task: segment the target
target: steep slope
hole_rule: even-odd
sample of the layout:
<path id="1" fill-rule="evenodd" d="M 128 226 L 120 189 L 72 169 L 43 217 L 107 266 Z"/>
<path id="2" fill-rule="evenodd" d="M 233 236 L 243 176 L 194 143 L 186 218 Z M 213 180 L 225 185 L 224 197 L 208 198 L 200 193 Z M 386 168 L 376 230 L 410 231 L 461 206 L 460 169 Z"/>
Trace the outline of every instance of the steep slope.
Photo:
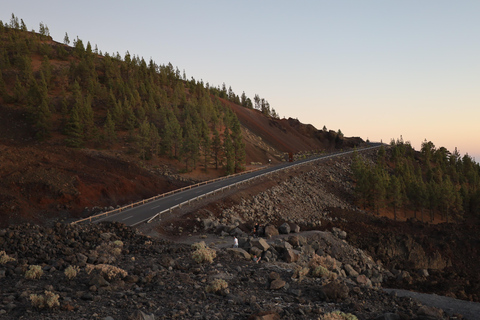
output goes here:
<path id="1" fill-rule="evenodd" d="M 57 42 L 48 36 L 20 30 L 1 24 L 0 29 L 0 144 L 0 226 L 22 222 L 44 223 L 51 217 L 77 217 L 89 215 L 105 207 L 122 205 L 189 184 L 195 181 L 209 179 L 263 163 L 283 161 L 285 153 L 307 152 L 349 147 L 364 142 L 358 138 L 352 140 L 338 136 L 333 132 L 325 133 L 293 120 L 279 120 L 236 104 L 238 97 L 226 96 L 226 90 L 210 87 L 194 80 L 186 80 L 171 64 L 159 66 L 152 61 L 148 63 L 138 57 L 101 55 L 77 38 L 72 47 Z M 216 152 L 220 155 L 217 170 L 213 159 Z M 227 159 L 231 154 L 235 154 L 235 159 Z M 215 144 L 215 133 L 220 137 Z M 212 142 L 208 148 L 207 137 Z"/>
<path id="2" fill-rule="evenodd" d="M 278 119 L 264 116 L 260 111 L 247 108 L 231 103 L 230 106 L 237 116 L 244 129 L 247 133 L 243 135 L 247 137 L 249 131 L 259 138 L 267 145 L 273 149 L 267 155 L 279 157 L 279 154 L 288 153 L 299 153 L 307 151 L 329 151 L 344 148 L 350 148 L 363 145 L 364 141 L 358 137 L 351 138 L 340 136 L 335 131 L 327 131 L 317 130 L 314 126 L 307 124 L 303 124 L 297 120 L 291 118 L 287 119 Z M 254 147 L 255 143 L 252 141 L 247 148 L 247 160 L 263 162 L 267 160 L 264 154 L 255 152 Z M 260 149 L 267 149 L 264 145 L 258 143 Z"/>

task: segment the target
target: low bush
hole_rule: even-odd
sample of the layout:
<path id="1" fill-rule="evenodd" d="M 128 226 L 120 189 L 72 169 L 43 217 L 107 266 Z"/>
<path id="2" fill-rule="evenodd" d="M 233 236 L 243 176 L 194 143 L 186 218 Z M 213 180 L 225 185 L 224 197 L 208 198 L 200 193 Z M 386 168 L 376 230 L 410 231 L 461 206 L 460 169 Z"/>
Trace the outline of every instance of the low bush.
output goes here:
<path id="1" fill-rule="evenodd" d="M 349 313 L 345 313 L 337 310 L 330 313 L 324 315 L 319 318 L 319 320 L 358 320 L 358 318 L 354 315 Z"/>
<path id="2" fill-rule="evenodd" d="M 33 306 L 39 309 L 42 309 L 46 307 L 51 308 L 53 308 L 59 306 L 60 304 L 58 300 L 59 299 L 59 295 L 54 293 L 50 291 L 45 291 L 45 295 L 41 295 L 33 294 L 30 295 L 30 300 Z"/>
<path id="3" fill-rule="evenodd" d="M 221 279 L 215 279 L 208 285 L 207 286 L 205 290 L 210 293 L 215 293 L 219 292 L 228 288 L 228 284 L 225 280 Z"/>
<path id="4" fill-rule="evenodd" d="M 43 271 L 40 265 L 31 265 L 27 271 L 26 270 L 25 277 L 27 279 L 38 279 L 43 275 Z"/>
<path id="5" fill-rule="evenodd" d="M 76 277 L 79 271 L 79 267 L 77 266 L 70 266 L 66 268 L 64 272 L 65 276 L 70 280 Z"/>
<path id="6" fill-rule="evenodd" d="M 105 264 L 101 264 L 97 265 L 87 264 L 86 268 L 86 272 L 89 274 L 94 270 L 98 271 L 101 275 L 106 277 L 109 279 L 113 279 L 117 277 L 123 278 L 127 276 L 128 274 L 126 271 L 120 268 L 116 267 L 112 265 Z"/>
<path id="7" fill-rule="evenodd" d="M 193 243 L 192 248 L 196 250 L 192 253 L 192 258 L 198 263 L 212 263 L 214 259 L 216 256 L 216 252 L 214 249 L 207 247 L 203 241 L 201 243 Z"/>
<path id="8" fill-rule="evenodd" d="M 300 282 L 303 278 L 309 273 L 310 270 L 308 269 L 310 268 L 304 267 L 297 265 L 294 270 L 294 275 L 293 273 L 292 279 L 298 278 Z"/>
<path id="9" fill-rule="evenodd" d="M 330 273 L 330 271 L 324 267 L 320 265 L 318 266 L 312 270 L 312 276 L 317 277 L 328 277 Z"/>
<path id="10" fill-rule="evenodd" d="M 16 261 L 16 259 L 7 255 L 5 251 L 0 251 L 0 264 L 2 264 L 2 265 L 12 261 Z"/>

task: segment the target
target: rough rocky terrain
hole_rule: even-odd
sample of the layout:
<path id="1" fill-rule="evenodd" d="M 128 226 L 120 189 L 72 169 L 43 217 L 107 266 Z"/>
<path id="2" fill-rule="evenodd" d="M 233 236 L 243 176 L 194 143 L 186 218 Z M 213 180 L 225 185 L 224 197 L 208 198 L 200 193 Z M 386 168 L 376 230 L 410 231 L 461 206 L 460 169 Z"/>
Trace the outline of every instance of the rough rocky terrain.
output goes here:
<path id="1" fill-rule="evenodd" d="M 212 244 L 208 246 L 217 253 L 212 263 L 199 263 L 192 258 L 194 250 L 190 245 L 174 243 L 141 235 L 134 230 L 119 224 L 103 224 L 80 226 L 57 224 L 50 228 L 27 225 L 7 228 L 0 232 L 0 246 L 12 261 L 2 261 L 0 269 L 1 287 L 0 318 L 5 319 L 320 319 L 336 309 L 361 319 L 455 319 L 437 308 L 429 307 L 409 298 L 401 298 L 378 289 L 382 277 L 390 277 L 389 272 L 363 252 L 350 246 L 343 240 L 329 232 L 314 232 L 308 238 L 291 234 L 287 239 L 278 239 L 270 245 L 262 238 L 242 239 L 240 249 L 226 248 Z M 271 255 L 272 259 L 265 258 L 258 263 L 253 263 L 247 250 L 256 250 Z M 68 271 L 70 266 L 78 266 L 78 273 L 73 277 Z M 31 277 L 32 266 L 38 266 L 37 278 Z M 44 304 L 38 303 L 38 296 L 45 296 Z M 371 272 L 373 281 L 364 276 L 367 271 Z M 320 273 L 314 271 L 319 265 L 325 266 Z M 227 285 L 215 287 L 215 283 L 222 283 L 219 278 Z"/>
<path id="2" fill-rule="evenodd" d="M 0 266 L 0 319 L 329 319 L 335 310 L 363 319 L 478 319 L 475 310 L 479 303 L 471 302 L 470 308 L 464 309 L 453 299 L 442 303 L 445 310 L 396 293 L 388 293 L 381 289 L 394 287 L 446 295 L 478 302 L 478 275 L 474 266 L 478 264 L 478 227 L 448 224 L 429 225 L 414 221 L 398 222 L 369 215 L 352 205 L 352 187 L 349 178 L 349 156 L 338 160 L 328 160 L 258 181 L 226 194 L 185 207 L 152 223 L 131 229 L 119 224 L 72 225 L 60 223 L 47 227 L 32 225 L 13 226 L 0 231 L 0 251 L 4 251 Z M 208 248 L 196 253 L 192 245 L 203 241 Z M 251 237 L 254 222 L 260 223 L 258 237 Z M 239 248 L 232 248 L 234 235 L 239 238 Z M 208 262 L 196 262 L 202 251 Z M 27 279 L 41 272 L 33 268 L 41 269 L 44 273 L 37 279 Z M 78 267 L 76 277 L 68 278 L 72 273 L 72 266 Z M 252 261 L 253 254 L 262 258 L 258 264 Z M 42 297 L 52 305 L 38 302 Z"/>

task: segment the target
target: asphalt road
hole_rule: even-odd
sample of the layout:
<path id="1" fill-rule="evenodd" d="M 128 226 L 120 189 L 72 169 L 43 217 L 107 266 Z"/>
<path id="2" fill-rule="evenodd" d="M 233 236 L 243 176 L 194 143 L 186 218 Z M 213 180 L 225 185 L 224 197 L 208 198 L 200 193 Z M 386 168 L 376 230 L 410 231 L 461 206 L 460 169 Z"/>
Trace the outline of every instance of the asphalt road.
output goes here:
<path id="1" fill-rule="evenodd" d="M 332 154 L 318 156 L 314 158 L 304 159 L 293 162 L 288 162 L 273 166 L 268 166 L 263 169 L 252 172 L 248 172 L 244 174 L 227 178 L 202 185 L 180 192 L 172 194 L 144 204 L 130 208 L 125 209 L 120 212 L 96 219 L 91 222 L 112 221 L 120 222 L 130 226 L 134 226 L 147 221 L 164 211 L 181 204 L 185 204 L 201 196 L 208 196 L 209 193 L 219 192 L 223 188 L 227 188 L 232 187 L 241 182 L 246 182 L 247 180 L 288 168 L 311 162 L 323 160 L 352 153 L 355 151 L 346 151 Z M 359 152 L 380 147 L 381 144 L 371 144 L 370 147 L 356 150 Z"/>

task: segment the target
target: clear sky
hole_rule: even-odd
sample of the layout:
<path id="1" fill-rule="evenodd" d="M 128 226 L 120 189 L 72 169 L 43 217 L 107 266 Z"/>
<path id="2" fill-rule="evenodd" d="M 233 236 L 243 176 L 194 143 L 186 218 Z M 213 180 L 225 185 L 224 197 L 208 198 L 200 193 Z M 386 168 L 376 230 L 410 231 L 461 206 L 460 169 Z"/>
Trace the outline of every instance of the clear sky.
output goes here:
<path id="1" fill-rule="evenodd" d="M 66 31 L 71 41 L 78 36 L 85 43 L 89 42 L 103 52 L 125 56 L 126 50 L 149 61 L 151 57 L 158 65 L 172 63 L 188 76 L 215 86 L 226 84 L 239 96 L 243 91 L 253 100 L 255 93 L 266 99 L 281 117 L 292 117 L 321 129 L 340 130 L 347 136 L 359 136 L 364 139 L 387 142 L 402 137 L 418 150 L 425 139 L 433 142 L 437 148 L 443 146 L 452 152 L 456 146 L 462 155 L 467 153 L 480 162 L 480 1 L 412 0 L 393 1 L 343 0 L 281 1 L 277 0 L 209 1 L 190 0 L 160 1 L 112 1 L 18 0 L 12 1 L 0 0 L 0 21 L 9 22 L 12 13 L 24 20 L 28 29 L 38 31 L 40 21 L 47 25 L 54 40 L 62 43 Z"/>

